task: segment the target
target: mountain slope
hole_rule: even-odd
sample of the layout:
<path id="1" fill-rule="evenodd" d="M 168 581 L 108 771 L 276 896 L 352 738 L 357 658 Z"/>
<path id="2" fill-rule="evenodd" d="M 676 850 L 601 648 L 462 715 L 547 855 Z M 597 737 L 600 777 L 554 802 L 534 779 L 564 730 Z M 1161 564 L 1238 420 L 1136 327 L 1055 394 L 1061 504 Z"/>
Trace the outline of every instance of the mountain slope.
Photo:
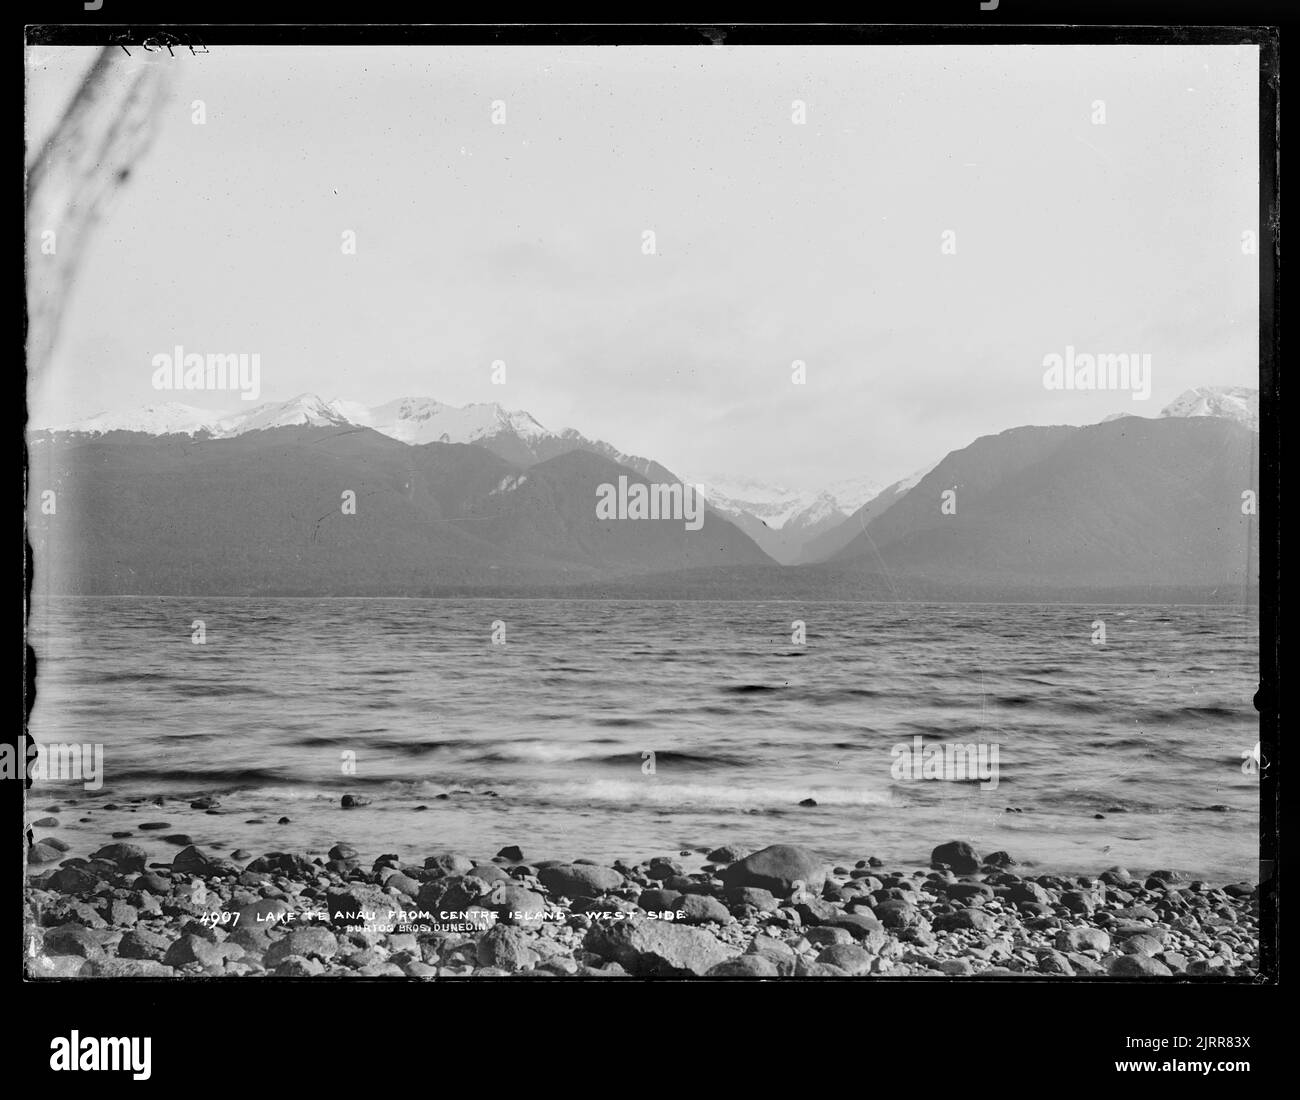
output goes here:
<path id="1" fill-rule="evenodd" d="M 1240 583 L 1244 578 L 1249 517 L 1241 514 L 1241 491 L 1257 487 L 1251 432 L 1220 418 L 1125 419 L 1086 427 L 1019 428 L 981 439 L 949 455 L 896 504 L 874 519 L 831 562 L 896 576 L 976 584 L 1096 585 Z M 941 493 L 950 488 L 956 491 L 956 515 L 941 514 Z"/>
<path id="2" fill-rule="evenodd" d="M 477 446 L 434 443 L 410 447 L 364 427 L 286 427 L 212 439 L 120 433 L 45 438 L 32 447 L 28 523 L 36 561 L 35 585 L 46 591 L 104 594 L 419 594 L 444 587 L 523 586 L 689 566 L 771 562 L 744 534 L 717 516 L 706 516 L 702 530 L 688 533 L 680 520 L 624 520 L 600 525 L 596 519 L 596 484 L 636 473 L 586 452 L 560 457 L 529 472 Z M 45 488 L 56 492 L 56 514 L 46 516 L 39 505 Z M 355 493 L 355 515 L 344 512 L 343 492 Z"/>

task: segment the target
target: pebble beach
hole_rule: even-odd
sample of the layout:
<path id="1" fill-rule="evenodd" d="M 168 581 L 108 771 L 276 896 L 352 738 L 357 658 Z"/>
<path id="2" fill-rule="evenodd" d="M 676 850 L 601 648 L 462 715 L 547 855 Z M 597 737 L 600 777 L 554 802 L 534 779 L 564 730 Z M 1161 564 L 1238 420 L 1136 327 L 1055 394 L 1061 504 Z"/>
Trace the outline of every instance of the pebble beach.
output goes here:
<path id="1" fill-rule="evenodd" d="M 342 838 L 325 852 L 220 850 L 138 835 L 79 854 L 65 841 L 37 835 L 61 808 L 55 804 L 30 832 L 25 903 L 27 973 L 31 978 L 354 977 L 416 980 L 511 977 L 770 979 L 872 977 L 1164 978 L 1253 976 L 1257 970 L 1260 907 L 1254 883 L 1211 884 L 1174 869 L 1108 867 L 1093 875 L 1052 874 L 1021 865 L 1011 852 L 979 853 L 962 840 L 937 843 L 927 867 L 896 867 L 866 854 L 854 863 L 832 864 L 805 846 L 775 843 L 754 851 L 724 843 L 631 861 L 559 860 L 510 845 L 493 854 L 431 850 L 419 858 L 358 850 Z"/>

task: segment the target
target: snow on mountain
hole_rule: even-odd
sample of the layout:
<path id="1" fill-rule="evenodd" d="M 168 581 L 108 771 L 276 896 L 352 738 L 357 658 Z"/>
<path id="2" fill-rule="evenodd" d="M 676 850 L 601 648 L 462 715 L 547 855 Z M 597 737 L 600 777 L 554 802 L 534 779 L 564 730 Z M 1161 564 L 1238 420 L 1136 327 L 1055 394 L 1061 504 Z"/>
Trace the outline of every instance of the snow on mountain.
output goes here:
<path id="1" fill-rule="evenodd" d="M 833 497 L 841 512 L 846 515 L 850 515 L 879 494 L 885 486 L 875 479 L 854 478 L 839 481 L 828 486 L 826 491 Z"/>
<path id="2" fill-rule="evenodd" d="M 816 498 L 816 494 L 755 480 L 718 474 L 710 474 L 687 480 L 702 486 L 703 494 L 708 503 L 716 509 L 730 514 L 747 514 L 761 521 L 770 529 L 779 530 L 790 520 L 810 507 Z"/>
<path id="3" fill-rule="evenodd" d="M 198 431 L 210 430 L 219 418 L 219 414 L 176 402 L 166 402 L 116 413 L 105 412 L 80 422 L 50 427 L 49 431 L 68 432 L 82 432 L 100 434 L 112 431 L 140 432 L 152 435 L 185 434 L 191 435 Z"/>
<path id="4" fill-rule="evenodd" d="M 445 404 L 430 398 L 403 398 L 369 408 L 352 403 L 338 402 L 331 403 L 353 423 L 371 427 L 383 434 L 410 444 L 422 444 L 432 442 L 469 443 L 504 432 L 514 434 L 528 441 L 552 435 L 528 413 L 520 410 L 507 410 L 495 403 L 475 403 L 460 407 Z"/>
<path id="5" fill-rule="evenodd" d="M 224 438 L 236 436 L 252 431 L 291 426 L 346 426 L 351 422 L 333 407 L 312 394 L 301 394 L 285 402 L 263 404 L 246 413 L 224 418 L 217 423 L 213 435 Z"/>
<path id="6" fill-rule="evenodd" d="M 1257 389 L 1248 387 L 1217 387 L 1205 386 L 1187 390 L 1161 411 L 1160 417 L 1198 417 L 1207 416 L 1231 419 L 1254 431 L 1258 431 L 1258 407 L 1259 393 Z"/>

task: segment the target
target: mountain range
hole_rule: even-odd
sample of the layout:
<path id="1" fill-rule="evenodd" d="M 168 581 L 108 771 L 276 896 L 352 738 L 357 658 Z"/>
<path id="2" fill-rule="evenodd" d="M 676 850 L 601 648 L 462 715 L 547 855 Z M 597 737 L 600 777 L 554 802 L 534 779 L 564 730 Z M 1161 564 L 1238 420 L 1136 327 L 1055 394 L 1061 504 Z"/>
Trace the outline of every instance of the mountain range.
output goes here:
<path id="1" fill-rule="evenodd" d="M 92 593 L 367 594 L 416 595 L 492 591 L 871 598 L 1048 598 L 1068 590 L 1189 591 L 1236 594 L 1253 575 L 1251 518 L 1241 508 L 1242 492 L 1256 488 L 1257 392 L 1201 388 L 1183 395 L 1154 418 L 1124 416 L 1086 427 L 1026 427 L 986 436 L 880 491 L 866 478 L 810 493 L 721 476 L 699 478 L 708 505 L 701 530 L 688 530 L 680 519 L 598 519 L 595 503 L 601 484 L 680 481 L 664 467 L 573 431 L 550 432 L 528 414 L 487 403 L 460 408 L 417 397 L 371 407 L 307 395 L 224 418 L 172 403 L 30 433 L 29 534 L 36 555 L 37 583 L 51 591 Z M 57 495 L 53 516 L 41 508 L 47 488 Z M 343 492 L 355 493 L 355 515 L 339 506 Z"/>

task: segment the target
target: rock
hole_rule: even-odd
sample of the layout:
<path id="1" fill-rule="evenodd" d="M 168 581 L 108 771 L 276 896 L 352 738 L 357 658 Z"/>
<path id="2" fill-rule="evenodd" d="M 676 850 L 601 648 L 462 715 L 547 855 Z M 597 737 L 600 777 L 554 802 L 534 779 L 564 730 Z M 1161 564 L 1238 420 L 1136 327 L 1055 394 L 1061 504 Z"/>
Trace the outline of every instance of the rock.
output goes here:
<path id="1" fill-rule="evenodd" d="M 821 965 L 835 967 L 851 975 L 867 974 L 870 970 L 874 955 L 855 944 L 837 944 L 826 948 L 817 957 L 816 962 Z"/>
<path id="2" fill-rule="evenodd" d="M 785 976 L 793 974 L 796 962 L 796 956 L 792 948 L 786 942 L 764 935 L 757 936 L 748 946 L 745 955 L 761 955 L 775 966 L 778 974 Z"/>
<path id="3" fill-rule="evenodd" d="M 735 954 L 707 931 L 667 922 L 632 918 L 609 924 L 598 924 L 589 931 L 582 942 L 585 949 L 605 959 L 618 963 L 632 975 L 663 977 L 702 975 Z"/>
<path id="4" fill-rule="evenodd" d="M 162 961 L 173 941 L 168 937 L 144 928 L 136 928 L 124 933 L 117 947 L 117 956 L 124 959 Z"/>
<path id="5" fill-rule="evenodd" d="M 846 929 L 829 926 L 820 926 L 809 929 L 805 934 L 805 939 L 814 946 L 823 947 L 852 943 L 854 939 L 851 933 Z"/>
<path id="6" fill-rule="evenodd" d="M 939 931 L 949 931 L 967 929 L 973 929 L 977 931 L 992 931 L 996 926 L 996 920 L 992 915 L 979 909 L 965 908 L 949 914 L 942 914 L 933 921 L 934 928 Z"/>
<path id="7" fill-rule="evenodd" d="M 241 869 L 234 863 L 196 845 L 191 845 L 178 852 L 171 862 L 172 874 L 185 874 L 203 877 L 212 877 L 232 875 L 237 876 Z"/>
<path id="8" fill-rule="evenodd" d="M 273 968 L 289 957 L 318 958 L 325 960 L 333 958 L 339 952 L 339 942 L 333 933 L 323 927 L 301 927 L 293 930 L 286 936 L 272 943 L 265 953 L 264 962 L 266 967 Z"/>
<path id="9" fill-rule="evenodd" d="M 955 904 L 968 903 L 973 899 L 990 899 L 994 897 L 994 891 L 992 887 L 982 883 L 959 882 L 948 885 L 946 893 L 947 898 Z"/>
<path id="10" fill-rule="evenodd" d="M 163 959 L 164 964 L 175 967 L 198 964 L 206 968 L 220 967 L 224 959 L 218 946 L 196 935 L 184 935 L 172 944 Z"/>
<path id="11" fill-rule="evenodd" d="M 220 809 L 220 800 L 213 796 L 202 796 L 190 803 L 190 808 L 201 810 Z"/>
<path id="12" fill-rule="evenodd" d="M 63 852 L 55 846 L 44 841 L 39 841 L 28 847 L 28 863 L 36 864 L 56 862 L 63 858 Z"/>
<path id="13" fill-rule="evenodd" d="M 44 951 L 50 955 L 73 956 L 94 960 L 104 958 L 104 951 L 99 937 L 83 926 L 75 924 L 68 924 L 46 930 L 44 934 Z"/>
<path id="14" fill-rule="evenodd" d="M 677 891 L 661 888 L 651 888 L 643 891 L 637 898 L 637 904 L 643 911 L 654 912 L 675 911 L 684 895 Z"/>
<path id="15" fill-rule="evenodd" d="M 725 895 L 727 901 L 735 908 L 746 906 L 753 907 L 758 913 L 766 913 L 775 912 L 779 905 L 777 898 L 768 890 L 756 887 L 736 887 L 726 890 Z"/>
<path id="16" fill-rule="evenodd" d="M 473 866 L 467 873 L 489 884 L 494 884 L 498 882 L 509 883 L 513 881 L 505 871 L 493 863 L 480 863 Z"/>
<path id="17" fill-rule="evenodd" d="M 797 804 L 802 807 L 814 807 L 818 806 L 817 801 L 810 797 L 800 800 L 801 801 Z"/>
<path id="18" fill-rule="evenodd" d="M 76 866 L 67 866 L 56 870 L 45 882 L 45 888 L 57 892 L 70 894 L 89 893 L 98 889 L 102 880 L 91 872 Z"/>
<path id="19" fill-rule="evenodd" d="M 138 828 L 142 831 L 161 831 L 172 827 L 170 822 L 147 822 L 139 824 Z"/>
<path id="20" fill-rule="evenodd" d="M 1004 868 L 1018 865 L 1018 862 L 1005 851 L 997 851 L 985 857 L 984 860 L 985 865 L 1000 868 Z"/>
<path id="21" fill-rule="evenodd" d="M 624 876 L 611 868 L 575 863 L 544 867 L 539 872 L 538 879 L 550 894 L 571 898 L 582 897 L 597 897 L 624 884 Z"/>
<path id="22" fill-rule="evenodd" d="M 57 828 L 59 825 L 59 821 L 56 817 L 48 816 L 32 822 L 32 827 L 37 828 Z"/>
<path id="23" fill-rule="evenodd" d="M 1057 950 L 1065 952 L 1074 952 L 1094 950 L 1104 954 L 1110 950 L 1111 939 L 1108 933 L 1100 929 L 1084 926 L 1059 930 L 1054 942 Z"/>
<path id="24" fill-rule="evenodd" d="M 315 959 L 310 959 L 299 956 L 291 955 L 282 959 L 273 972 L 276 977 L 287 977 L 294 978 L 319 976 L 324 973 L 325 968 L 321 962 Z"/>
<path id="25" fill-rule="evenodd" d="M 909 901 L 898 899 L 887 899 L 877 903 L 873 908 L 873 912 L 884 928 L 897 929 L 912 927 L 918 924 L 922 918 L 919 909 Z"/>
<path id="26" fill-rule="evenodd" d="M 760 954 L 744 954 L 724 961 L 712 967 L 707 973 L 707 977 L 766 978 L 779 976 L 779 972 L 775 963 L 767 956 Z"/>
<path id="27" fill-rule="evenodd" d="M 648 878 L 662 881 L 685 874 L 681 864 L 676 861 L 661 857 L 650 861 L 646 873 Z"/>
<path id="28" fill-rule="evenodd" d="M 427 857 L 424 861 L 424 868 L 445 876 L 453 876 L 462 875 L 473 871 L 474 867 L 473 861 L 469 857 L 456 853 L 447 852 Z"/>
<path id="29" fill-rule="evenodd" d="M 725 868 L 720 874 L 726 888 L 753 887 L 767 890 L 781 898 L 788 898 L 797 883 L 801 883 L 806 890 L 814 894 L 819 894 L 826 881 L 826 863 L 814 853 L 804 848 L 788 845 L 772 845 L 747 856 Z"/>
<path id="30" fill-rule="evenodd" d="M 329 849 L 328 856 L 329 860 L 338 860 L 342 861 L 355 860 L 359 859 L 359 852 L 352 846 L 343 842 L 339 842 Z"/>
<path id="31" fill-rule="evenodd" d="M 478 944 L 477 954 L 479 966 L 495 967 L 510 973 L 530 970 L 537 966 L 540 959 L 539 953 L 531 948 L 526 933 L 518 927 L 499 924 L 488 930 L 481 938 Z"/>
<path id="32" fill-rule="evenodd" d="M 27 973 L 36 978 L 64 978 L 79 977 L 88 972 L 93 964 L 82 956 L 40 955 L 30 960 Z"/>
<path id="33" fill-rule="evenodd" d="M 1075 970 L 1065 955 L 1060 951 L 1044 948 L 1037 952 L 1038 971 L 1043 973 L 1075 977 Z"/>
<path id="34" fill-rule="evenodd" d="M 952 840 L 933 849 L 931 856 L 931 866 L 946 865 L 958 874 L 972 874 L 979 870 L 982 861 L 971 845 L 963 841 Z"/>
<path id="35" fill-rule="evenodd" d="M 524 856 L 521 849 L 517 846 L 511 845 L 502 848 L 497 854 L 497 858 L 504 859 L 510 862 L 518 863 L 524 861 Z"/>
<path id="36" fill-rule="evenodd" d="M 1171 976 L 1172 972 L 1166 965 L 1147 955 L 1127 954 L 1116 957 L 1109 965 L 1109 974 L 1116 976 Z"/>
<path id="37" fill-rule="evenodd" d="M 341 799 L 341 808 L 358 808 L 370 805 L 372 801 L 369 797 L 349 794 L 344 794 Z"/>
<path id="38" fill-rule="evenodd" d="M 284 852 L 269 852 L 259 857 L 248 864 L 243 871 L 256 874 L 282 875 L 291 879 L 309 879 L 317 873 L 317 866 L 303 854 Z"/>
<path id="39" fill-rule="evenodd" d="M 1128 937 L 1121 940 L 1118 946 L 1120 952 L 1127 955 L 1132 954 L 1149 956 L 1159 953 L 1163 947 L 1162 938 L 1144 933 L 1140 933 Z"/>
<path id="40" fill-rule="evenodd" d="M 957 977 L 971 975 L 974 971 L 970 961 L 964 958 L 944 959 L 939 965 L 940 972 L 946 975 Z"/>
<path id="41" fill-rule="evenodd" d="M 542 895 L 518 885 L 498 884 L 493 886 L 489 894 L 478 902 L 482 907 L 494 912 L 503 923 L 524 928 L 537 928 L 545 924 L 545 913 L 552 908 Z"/>
<path id="42" fill-rule="evenodd" d="M 136 845 L 124 843 L 114 843 L 101 848 L 92 854 L 91 859 L 103 859 L 115 864 L 119 872 L 143 872 L 146 868 L 148 854 L 145 849 Z"/>
<path id="43" fill-rule="evenodd" d="M 711 897 L 697 894 L 689 894 L 683 896 L 675 908 L 685 914 L 680 920 L 687 924 L 707 924 L 726 925 L 732 923 L 733 919 L 730 913 L 722 903 Z"/>
<path id="44" fill-rule="evenodd" d="M 733 863 L 745 858 L 751 854 L 751 849 L 736 845 L 723 845 L 709 852 L 706 857 L 712 863 Z"/>

